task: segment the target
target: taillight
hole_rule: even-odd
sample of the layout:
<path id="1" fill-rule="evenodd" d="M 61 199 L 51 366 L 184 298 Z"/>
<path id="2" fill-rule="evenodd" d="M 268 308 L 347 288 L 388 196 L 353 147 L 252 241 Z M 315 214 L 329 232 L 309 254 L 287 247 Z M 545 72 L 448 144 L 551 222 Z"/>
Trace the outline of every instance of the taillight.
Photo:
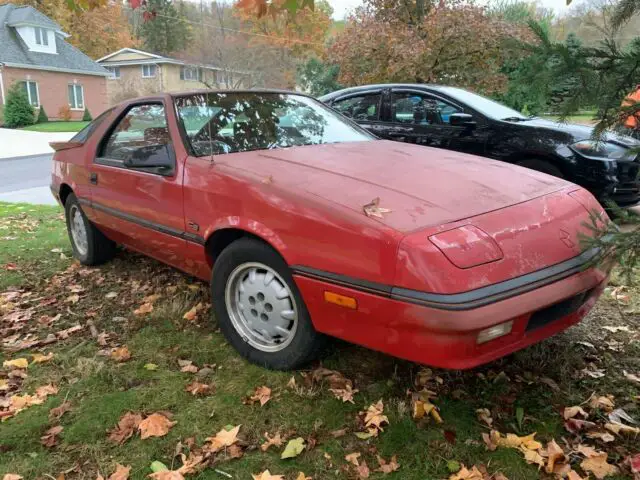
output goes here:
<path id="1" fill-rule="evenodd" d="M 497 261 L 503 258 L 503 253 L 495 240 L 482 230 L 472 225 L 467 225 L 430 236 L 429 239 L 447 258 L 452 263 L 459 268 L 465 269 L 492 262 Z"/>

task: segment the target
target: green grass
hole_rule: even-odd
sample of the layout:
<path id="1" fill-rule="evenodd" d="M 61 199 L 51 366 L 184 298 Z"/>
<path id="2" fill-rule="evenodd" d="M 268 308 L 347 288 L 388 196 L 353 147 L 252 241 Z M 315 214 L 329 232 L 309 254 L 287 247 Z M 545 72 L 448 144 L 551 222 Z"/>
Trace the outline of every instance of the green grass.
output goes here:
<path id="1" fill-rule="evenodd" d="M 595 125 L 596 121 L 594 118 L 596 112 L 582 112 L 577 114 L 568 116 L 561 120 L 559 116 L 555 115 L 541 115 L 542 118 L 544 118 L 555 121 L 561 121 L 565 123 L 572 123 L 584 125 Z"/>
<path id="2" fill-rule="evenodd" d="M 30 126 L 24 127 L 23 130 L 35 131 L 40 132 L 78 132 L 84 128 L 90 122 L 78 121 L 51 121 L 53 122 L 39 123 Z"/>
<path id="3" fill-rule="evenodd" d="M 210 302 L 207 286 L 150 259 L 122 250 L 113 261 L 99 268 L 83 268 L 73 263 L 60 208 L 0 204 L 0 291 L 20 289 L 23 296 L 18 310 L 32 309 L 30 321 L 18 326 L 0 313 L 0 329 L 10 328 L 27 338 L 41 338 L 79 323 L 86 329 L 38 350 L 56 354 L 51 362 L 29 366 L 27 378 L 13 394 L 33 393 L 36 387 L 53 382 L 60 390 L 41 405 L 33 406 L 0 423 L 0 476 L 15 472 L 26 478 L 58 478 L 60 473 L 78 464 L 81 471 L 68 473 L 65 478 L 96 478 L 99 471 L 106 477 L 114 471 L 116 463 L 132 466 L 131 479 L 146 479 L 155 460 L 176 468 L 182 463 L 173 457 L 176 445 L 194 436 L 196 447 L 225 426 L 241 424 L 240 437 L 246 452 L 242 458 L 230 460 L 223 453 L 212 466 L 188 478 L 225 479 L 214 468 L 230 473 L 236 479 L 248 479 L 265 468 L 290 480 L 301 470 L 315 479 L 357 478 L 344 456 L 359 451 L 372 470 L 371 478 L 378 479 L 376 453 L 387 459 L 397 454 L 401 469 L 388 478 L 415 480 L 448 478 L 448 461 L 486 466 L 491 473 L 502 472 L 512 480 L 540 479 L 538 470 L 525 462 L 517 450 L 486 451 L 480 435 L 489 430 L 476 419 L 476 408 L 490 408 L 497 430 L 522 435 L 536 431 L 540 440 L 568 438 L 560 413 L 564 406 L 581 403 L 593 392 L 615 394 L 617 403 L 633 416 L 640 417 L 632 399 L 638 392 L 630 382 L 620 381 L 620 370 L 640 372 L 638 341 L 629 343 L 623 351 L 608 352 L 600 327 L 635 319 L 632 315 L 625 317 L 605 298 L 590 320 L 562 335 L 490 365 L 467 372 L 437 371 L 443 382 L 428 384 L 437 394 L 436 402 L 445 423 L 413 420 L 407 390 L 414 391 L 418 365 L 341 342 L 333 342 L 322 360 L 324 367 L 341 371 L 358 389 L 354 405 L 336 400 L 324 385 L 306 388 L 302 372 L 272 372 L 247 363 L 227 344 L 207 312 L 195 322 L 184 321 L 183 314 L 197 302 Z M 107 432 L 127 410 L 148 414 L 157 411 L 170 411 L 176 424 L 165 437 L 142 440 L 136 435 L 121 446 L 107 441 Z M 280 460 L 281 447 L 260 452 L 264 432 L 317 439 L 316 447 L 291 460 Z M 389 423 L 377 439 L 360 440 L 352 433 L 359 430 L 358 412 L 382 398 Z M 183 390 L 196 376 L 180 372 L 176 359 L 189 359 L 199 366 L 216 364 L 200 381 L 215 385 L 215 394 L 198 398 Z M 40 444 L 40 436 L 56 422 L 49 420 L 48 411 L 67 399 L 73 407 L 59 422 L 64 428 L 58 445 L 49 449 Z M 117 363 L 101 353 L 104 348 L 89 332 L 89 319 L 97 331 L 109 333 L 108 346 L 126 345 L 132 354 L 130 361 Z M 272 388 L 272 398 L 264 407 L 242 403 L 261 384 Z M 578 372 L 593 360 L 609 374 L 602 379 L 582 378 Z M 132 313 L 151 292 L 160 295 L 151 314 L 139 316 Z M 637 452 L 635 438 L 619 439 L 613 445 L 620 451 Z M 39 349 L 18 352 L 0 351 L 0 361 L 25 356 Z M 44 315 L 62 315 L 49 327 L 37 321 Z M 556 393 L 539 380 L 549 376 L 561 387 Z M 82 289 L 78 303 L 69 303 L 66 298 L 76 289 Z M 603 350 L 586 350 L 575 342 L 590 341 Z M 296 392 L 286 385 L 293 375 L 302 390 Z M 347 435 L 335 439 L 329 432 L 347 427 Z M 518 426 L 516 409 L 524 409 L 524 423 Z M 612 445 L 609 458 L 621 460 Z M 626 334 L 615 334 L 617 341 L 628 341 Z M 144 369 L 146 363 L 157 364 L 157 370 Z M 4 271 L 9 262 L 17 269 Z M 7 369 L 0 370 L 0 378 L 5 378 Z M 609 447 L 584 441 L 601 449 Z"/>

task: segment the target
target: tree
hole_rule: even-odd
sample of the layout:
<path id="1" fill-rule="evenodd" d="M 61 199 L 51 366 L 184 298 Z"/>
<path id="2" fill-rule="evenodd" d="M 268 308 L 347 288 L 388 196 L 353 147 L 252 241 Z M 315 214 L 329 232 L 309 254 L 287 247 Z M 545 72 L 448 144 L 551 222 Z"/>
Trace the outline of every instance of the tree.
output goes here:
<path id="1" fill-rule="evenodd" d="M 36 123 L 47 123 L 49 120 L 43 105 L 40 105 L 39 111 L 37 116 Z"/>
<path id="2" fill-rule="evenodd" d="M 611 12 L 611 21 L 608 28 L 603 29 L 604 39 L 594 46 L 575 45 L 571 46 L 552 41 L 536 24 L 530 25 L 538 38 L 538 43 L 527 46 L 530 51 L 546 56 L 552 63 L 552 74 L 560 78 L 570 78 L 571 82 L 566 82 L 556 98 L 562 116 L 565 117 L 574 112 L 586 101 L 596 105 L 598 122 L 594 131 L 594 139 L 601 142 L 604 131 L 615 128 L 630 115 L 640 114 L 640 102 L 623 106 L 622 101 L 636 85 L 640 76 L 640 37 L 636 37 L 623 47 L 617 37 L 620 28 L 635 14 L 640 13 L 640 0 L 621 0 Z M 596 238 L 584 241 L 586 246 L 597 246 L 601 248 L 604 255 L 617 259 L 629 279 L 640 260 L 640 217 L 614 209 L 615 213 L 624 221 L 632 224 L 632 228 L 622 231 L 613 223 L 603 223 L 593 214 L 591 228 Z"/>
<path id="3" fill-rule="evenodd" d="M 88 108 L 85 107 L 84 113 L 83 114 L 82 121 L 89 122 L 93 120 L 92 116 L 89 111 Z"/>
<path id="4" fill-rule="evenodd" d="M 138 33 L 143 42 L 144 48 L 152 52 L 164 55 L 170 55 L 173 53 L 184 50 L 187 46 L 191 38 L 190 28 L 183 13 L 185 6 L 179 4 L 180 12 L 171 0 L 147 0 L 144 14 L 148 14 L 145 21 L 142 22 Z"/>
<path id="5" fill-rule="evenodd" d="M 6 96 L 4 110 L 4 122 L 7 127 L 12 128 L 17 128 L 34 124 L 35 118 L 34 110 L 30 103 L 22 85 L 18 83 L 14 83 L 8 91 Z"/>
<path id="6" fill-rule="evenodd" d="M 340 70 L 340 82 L 349 85 L 386 82 L 442 83 L 468 87 L 488 93 L 504 90 L 507 78 L 500 70 L 502 64 L 514 53 L 505 40 L 512 38 L 523 38 L 527 35 L 523 27 L 488 15 L 485 8 L 463 0 L 442 0 L 437 5 L 425 4 L 421 18 L 417 13 L 407 14 L 404 8 L 388 9 L 382 8 L 386 3 L 401 4 L 405 2 L 388 0 L 365 0 L 364 7 L 360 8 L 336 39 L 330 50 L 330 56 L 337 59 Z"/>
<path id="7" fill-rule="evenodd" d="M 320 96 L 333 91 L 343 88 L 338 82 L 339 70 L 339 65 L 326 63 L 314 56 L 309 58 L 306 62 L 299 65 L 297 72 L 298 84 L 307 92 L 315 96 Z"/>

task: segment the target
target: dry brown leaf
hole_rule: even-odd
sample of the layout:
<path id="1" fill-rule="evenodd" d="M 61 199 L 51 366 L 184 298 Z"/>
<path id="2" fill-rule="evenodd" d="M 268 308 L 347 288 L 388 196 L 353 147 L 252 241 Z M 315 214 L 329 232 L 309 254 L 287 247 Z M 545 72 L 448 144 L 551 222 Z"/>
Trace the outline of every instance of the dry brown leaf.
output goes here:
<path id="1" fill-rule="evenodd" d="M 185 391 L 190 392 L 193 396 L 200 395 L 207 395 L 212 393 L 212 389 L 211 385 L 206 384 L 194 381 L 185 387 Z"/>
<path id="2" fill-rule="evenodd" d="M 357 389 L 353 389 L 350 384 L 346 384 L 344 388 L 330 388 L 329 390 L 334 394 L 335 398 L 342 400 L 342 402 L 349 402 L 354 404 L 353 396 L 360 391 Z"/>
<path id="3" fill-rule="evenodd" d="M 370 405 L 365 413 L 364 422 L 369 432 L 377 436 L 379 431 L 383 431 L 382 424 L 388 424 L 388 417 L 383 414 L 384 406 L 382 400 L 380 400 L 375 404 Z"/>
<path id="4" fill-rule="evenodd" d="M 41 435 L 40 441 L 43 446 L 50 448 L 58 444 L 58 435 L 63 431 L 63 427 L 58 425 L 48 429 L 42 437 Z"/>
<path id="5" fill-rule="evenodd" d="M 565 456 L 564 452 L 561 447 L 557 444 L 555 440 L 552 440 L 547 443 L 546 453 L 547 451 L 547 463 L 545 469 L 547 473 L 553 473 L 555 467 L 557 463 L 561 463 L 565 461 Z"/>
<path id="6" fill-rule="evenodd" d="M 148 303 L 144 303 L 141 305 L 136 309 L 132 312 L 136 315 L 142 315 L 147 314 L 152 312 L 154 308 L 153 304 L 150 302 L 146 302 Z"/>
<path id="7" fill-rule="evenodd" d="M 596 424 L 593 422 L 584 420 L 580 420 L 575 418 L 571 418 L 564 423 L 565 428 L 570 432 L 576 434 L 584 430 L 589 430 L 595 428 Z"/>
<path id="8" fill-rule="evenodd" d="M 606 443 L 612 442 L 615 441 L 615 438 L 611 433 L 599 431 L 589 431 L 591 432 L 587 432 L 587 437 L 591 438 L 598 439 Z"/>
<path id="9" fill-rule="evenodd" d="M 472 470 L 467 469 L 463 464 L 461 468 L 456 474 L 452 474 L 449 478 L 449 480 L 483 480 L 484 476 L 478 469 L 475 465 L 470 469 Z"/>
<path id="10" fill-rule="evenodd" d="M 387 474 L 391 473 L 399 469 L 400 465 L 397 462 L 397 457 L 394 455 L 388 462 L 378 455 L 376 457 L 379 464 L 379 468 L 375 470 L 383 473 Z"/>
<path id="11" fill-rule="evenodd" d="M 239 425 L 229 430 L 222 429 L 213 437 L 209 437 L 204 440 L 211 444 L 204 447 L 211 452 L 216 452 L 223 448 L 235 444 L 238 440 L 237 436 L 239 432 L 241 426 Z"/>
<path id="12" fill-rule="evenodd" d="M 268 469 L 258 474 L 252 474 L 253 480 L 284 480 L 284 476 L 282 475 L 272 475 Z"/>
<path id="13" fill-rule="evenodd" d="M 636 435 L 640 434 L 640 428 L 626 425 L 619 423 L 606 423 L 604 426 L 606 429 L 616 434 L 629 434 Z"/>
<path id="14" fill-rule="evenodd" d="M 360 465 L 359 464 L 359 458 L 361 457 L 361 453 L 359 452 L 354 452 L 345 456 L 345 460 L 350 463 L 356 466 Z"/>
<path id="15" fill-rule="evenodd" d="M 295 480 L 313 480 L 312 477 L 307 477 L 305 473 L 303 472 L 299 472 L 298 475 Z"/>
<path id="16" fill-rule="evenodd" d="M 568 472 L 566 477 L 567 479 L 568 480 L 586 480 L 578 474 L 573 470 L 572 470 Z"/>
<path id="17" fill-rule="evenodd" d="M 379 206 L 380 202 L 380 198 L 376 197 L 370 203 L 363 205 L 363 210 L 366 216 L 371 217 L 384 218 L 383 215 L 385 213 L 389 213 L 392 211 L 386 208 L 382 208 Z"/>
<path id="18" fill-rule="evenodd" d="M 136 413 L 128 412 L 121 417 L 116 427 L 109 432 L 109 440 L 117 444 L 121 444 L 128 440 L 138 428 L 139 425 L 142 420 L 142 416 Z"/>
<path id="19" fill-rule="evenodd" d="M 486 408 L 480 408 L 482 409 L 477 409 L 476 412 L 478 419 L 486 424 L 487 426 L 492 427 L 493 421 L 492 417 L 491 416 L 491 412 Z"/>
<path id="20" fill-rule="evenodd" d="M 580 466 L 585 472 L 593 474 L 597 479 L 602 479 L 607 476 L 616 474 L 618 471 L 617 467 L 608 463 L 607 458 L 608 456 L 606 452 L 599 452 L 596 454 L 590 456 L 581 462 Z"/>
<path id="21" fill-rule="evenodd" d="M 21 476 L 16 474 L 10 473 L 8 473 L 3 476 L 3 480 L 21 480 L 24 478 Z"/>
<path id="22" fill-rule="evenodd" d="M 130 359 L 131 358 L 131 354 L 129 351 L 127 346 L 126 345 L 121 347 L 113 349 L 109 356 L 114 360 L 118 362 L 124 362 Z"/>
<path id="23" fill-rule="evenodd" d="M 158 413 L 153 413 L 139 423 L 138 428 L 141 434 L 141 439 L 145 439 L 151 437 L 158 437 L 166 435 L 171 427 L 177 423 L 177 422 L 169 420 L 165 415 Z"/>
<path id="24" fill-rule="evenodd" d="M 29 363 L 27 359 L 25 358 L 16 358 L 18 359 L 9 360 L 5 360 L 3 363 L 3 367 L 8 368 L 12 368 L 25 369 L 27 368 Z"/>
<path id="25" fill-rule="evenodd" d="M 347 427 L 342 429 L 331 431 L 330 433 L 333 438 L 339 438 L 345 435 L 348 431 Z"/>
<path id="26" fill-rule="evenodd" d="M 431 416 L 437 423 L 443 423 L 442 419 L 438 412 L 437 407 L 430 402 L 426 400 L 422 400 L 414 399 L 413 404 L 413 419 L 420 419 L 427 415 Z"/>
<path id="27" fill-rule="evenodd" d="M 233 459 L 240 458 L 242 457 L 244 453 L 243 449 L 240 445 L 236 444 L 229 446 L 226 450 L 226 452 L 229 458 Z"/>
<path id="28" fill-rule="evenodd" d="M 163 471 L 155 472 L 148 475 L 148 477 L 157 480 L 184 480 L 184 476 L 178 471 L 173 471 L 165 470 Z"/>
<path id="29" fill-rule="evenodd" d="M 49 395 L 53 395 L 57 394 L 59 390 L 58 387 L 52 384 L 46 384 L 48 385 L 41 386 L 37 388 L 36 389 L 36 396 L 43 398 L 45 398 Z"/>
<path id="30" fill-rule="evenodd" d="M 528 449 L 520 446 L 519 450 L 520 449 L 523 454 L 526 461 L 531 464 L 535 464 L 539 466 L 539 468 L 545 466 L 545 461 L 543 457 L 535 450 Z"/>
<path id="31" fill-rule="evenodd" d="M 32 362 L 35 363 L 44 363 L 49 361 L 53 359 L 54 355 L 53 351 L 48 353 L 50 354 L 45 355 L 37 353 L 31 355 L 32 357 Z"/>
<path id="32" fill-rule="evenodd" d="M 180 454 L 183 465 L 176 471 L 184 475 L 198 473 L 204 466 L 202 462 L 205 460 L 205 456 L 196 454 L 191 451 L 188 458 L 184 454 Z"/>
<path id="33" fill-rule="evenodd" d="M 129 477 L 131 466 L 126 466 L 126 467 L 120 464 L 117 464 L 116 469 L 114 473 L 108 477 L 108 480 L 127 480 Z"/>
<path id="34" fill-rule="evenodd" d="M 248 398 L 247 403 L 252 404 L 256 402 L 260 402 L 260 406 L 264 406 L 271 398 L 271 389 L 265 386 L 261 386 L 256 388 L 254 394 Z"/>
<path id="35" fill-rule="evenodd" d="M 196 319 L 198 312 L 204 309 L 204 305 L 200 302 L 192 307 L 192 308 L 183 315 L 183 319 L 187 320 L 188 321 L 192 321 Z"/>
<path id="36" fill-rule="evenodd" d="M 586 411 L 580 406 L 574 406 L 570 407 L 566 407 L 564 410 L 563 416 L 565 420 L 567 420 L 573 418 L 579 414 L 580 415 L 584 418 L 588 418 L 588 415 Z"/>
<path id="37" fill-rule="evenodd" d="M 190 360 L 186 360 L 178 359 L 178 364 L 181 368 L 180 369 L 181 372 L 186 373 L 197 373 L 198 371 L 198 367 L 192 363 L 194 362 Z"/>
<path id="38" fill-rule="evenodd" d="M 49 419 L 51 420 L 56 419 L 54 420 L 59 420 L 65 413 L 71 410 L 71 403 L 68 401 L 66 401 L 57 407 L 50 409 L 49 414 Z"/>
<path id="39" fill-rule="evenodd" d="M 260 447 L 263 452 L 267 451 L 272 445 L 278 447 L 282 446 L 283 440 L 279 432 L 277 432 L 272 438 L 266 431 L 263 437 L 267 440 Z"/>
<path id="40" fill-rule="evenodd" d="M 613 410 L 615 406 L 614 399 L 613 395 L 601 396 L 597 396 L 593 395 L 589 400 L 589 406 L 594 409 L 600 409 L 608 412 Z"/>
<path id="41" fill-rule="evenodd" d="M 356 467 L 357 474 L 359 479 L 364 479 L 369 478 L 370 474 L 370 470 L 365 460 L 363 460 L 360 464 L 360 465 Z"/>

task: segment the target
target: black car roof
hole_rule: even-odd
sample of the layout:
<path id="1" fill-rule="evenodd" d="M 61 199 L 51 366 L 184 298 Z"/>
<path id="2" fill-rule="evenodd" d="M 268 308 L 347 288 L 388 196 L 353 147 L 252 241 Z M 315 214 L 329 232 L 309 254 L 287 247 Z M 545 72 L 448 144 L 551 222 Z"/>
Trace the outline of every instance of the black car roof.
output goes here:
<path id="1" fill-rule="evenodd" d="M 390 83 L 386 84 L 371 84 L 346 88 L 332 92 L 318 98 L 322 101 L 326 101 L 347 94 L 369 91 L 369 90 L 391 88 L 408 88 L 419 89 L 427 91 L 438 91 L 448 87 L 444 85 L 433 84 L 403 83 Z"/>

